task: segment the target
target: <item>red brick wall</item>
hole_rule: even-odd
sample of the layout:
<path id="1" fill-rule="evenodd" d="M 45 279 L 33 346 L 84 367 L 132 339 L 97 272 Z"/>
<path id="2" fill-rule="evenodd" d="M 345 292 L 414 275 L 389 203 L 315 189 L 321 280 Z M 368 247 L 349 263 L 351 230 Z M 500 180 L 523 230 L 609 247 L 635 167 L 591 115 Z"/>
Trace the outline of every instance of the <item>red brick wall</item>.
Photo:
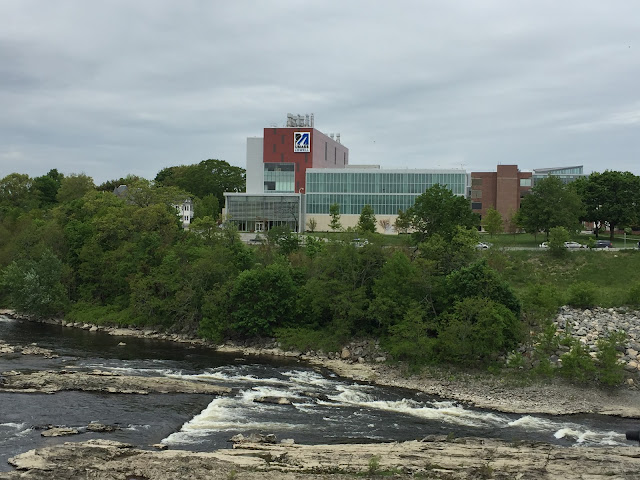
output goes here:
<path id="1" fill-rule="evenodd" d="M 532 188 L 528 186 L 520 186 L 520 179 L 532 178 L 532 172 L 519 172 L 517 165 L 497 165 L 497 172 L 472 172 L 471 177 L 471 202 L 478 202 L 482 203 L 482 209 L 473 209 L 484 218 L 488 209 L 493 207 L 500 213 L 504 221 L 508 219 L 512 213 L 516 212 L 520 207 L 521 197 L 527 194 Z M 474 191 L 481 191 L 481 198 L 474 198 Z M 474 179 L 482 179 L 482 185 L 474 185 Z"/>
<path id="2" fill-rule="evenodd" d="M 304 127 L 293 127 L 279 128 L 264 128 L 263 147 L 263 162 L 268 163 L 295 163 L 295 192 L 305 188 L 305 178 L 306 168 L 343 168 L 348 162 L 348 149 L 344 146 L 314 128 Z M 294 132 L 311 132 L 311 152 L 294 152 Z M 325 161 L 325 147 L 327 156 Z"/>

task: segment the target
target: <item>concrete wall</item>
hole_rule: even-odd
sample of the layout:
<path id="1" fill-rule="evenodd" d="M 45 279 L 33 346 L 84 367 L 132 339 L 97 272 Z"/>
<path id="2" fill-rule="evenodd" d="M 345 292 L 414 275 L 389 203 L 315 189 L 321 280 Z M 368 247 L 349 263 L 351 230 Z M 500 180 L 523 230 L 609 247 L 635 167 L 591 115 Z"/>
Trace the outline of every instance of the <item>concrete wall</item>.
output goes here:
<path id="1" fill-rule="evenodd" d="M 398 234 L 393 227 L 398 215 L 376 215 L 376 232 L 384 234 Z M 308 231 L 308 224 L 310 219 L 314 219 L 317 224 L 315 230 L 316 232 L 332 231 L 329 226 L 331 219 L 330 215 L 316 214 L 306 214 L 305 231 Z M 355 229 L 359 220 L 360 215 L 347 215 L 343 214 L 340 219 L 343 229 L 349 228 L 350 227 Z M 385 220 L 389 220 L 389 228 L 385 231 L 378 222 L 383 219 Z"/>
<path id="2" fill-rule="evenodd" d="M 263 138 L 259 137 L 252 137 L 247 139 L 246 166 L 246 193 L 263 193 L 264 189 L 263 153 Z"/>

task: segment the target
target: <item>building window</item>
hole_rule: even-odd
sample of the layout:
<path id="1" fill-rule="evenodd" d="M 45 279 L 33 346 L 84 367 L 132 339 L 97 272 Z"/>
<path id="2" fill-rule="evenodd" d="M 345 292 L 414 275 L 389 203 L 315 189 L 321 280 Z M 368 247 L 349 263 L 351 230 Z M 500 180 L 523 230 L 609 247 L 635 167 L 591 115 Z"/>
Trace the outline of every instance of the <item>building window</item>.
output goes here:
<path id="1" fill-rule="evenodd" d="M 478 210 L 482 209 L 482 203 L 480 202 L 472 202 L 471 207 L 474 210 Z"/>
<path id="2" fill-rule="evenodd" d="M 328 157 L 327 159 L 328 145 L 326 141 L 325 144 L 325 161 L 327 161 Z"/>
<path id="3" fill-rule="evenodd" d="M 273 153 L 276 153 L 276 145 L 274 142 L 273 147 Z"/>
<path id="4" fill-rule="evenodd" d="M 303 154 L 306 156 L 304 156 L 305 160 L 305 163 L 308 163 L 308 153 Z"/>
<path id="5" fill-rule="evenodd" d="M 285 142 L 285 135 L 281 135 L 281 143 L 284 144 Z"/>
<path id="6" fill-rule="evenodd" d="M 482 186 L 482 178 L 472 178 L 471 182 L 472 184 L 472 186 Z"/>
<path id="7" fill-rule="evenodd" d="M 478 199 L 482 198 L 482 190 L 471 190 L 471 198 L 474 199 Z"/>
<path id="8" fill-rule="evenodd" d="M 532 182 L 531 178 L 521 178 L 520 181 L 520 186 L 523 187 L 531 187 L 532 183 Z"/>

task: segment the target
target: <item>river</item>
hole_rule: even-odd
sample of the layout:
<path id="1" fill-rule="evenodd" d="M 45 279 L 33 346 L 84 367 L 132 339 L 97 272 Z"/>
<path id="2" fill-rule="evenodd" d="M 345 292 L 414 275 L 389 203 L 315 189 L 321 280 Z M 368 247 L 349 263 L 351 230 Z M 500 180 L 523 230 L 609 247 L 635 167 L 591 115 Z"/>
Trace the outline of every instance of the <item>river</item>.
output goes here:
<path id="1" fill-rule="evenodd" d="M 32 448 L 64 442 L 106 438 L 130 443 L 143 448 L 159 442 L 175 449 L 202 451 L 231 447 L 229 440 L 234 434 L 275 434 L 278 439 L 290 438 L 300 444 L 373 442 L 415 440 L 431 434 L 498 438 L 511 441 L 532 440 L 564 445 L 587 445 L 591 446 L 630 445 L 623 436 L 630 422 L 620 418 L 596 415 L 555 416 L 510 414 L 473 408 L 440 398 L 409 390 L 382 387 L 350 380 L 294 360 L 237 356 L 165 341 L 128 337 L 116 337 L 103 333 L 21 321 L 0 316 L 0 338 L 11 345 L 24 346 L 35 343 L 60 355 L 51 359 L 20 353 L 0 355 L 0 371 L 70 370 L 87 371 L 98 369 L 129 375 L 164 376 L 208 382 L 233 388 L 231 395 L 216 397 L 192 394 L 111 394 L 68 391 L 50 394 L 0 392 L 0 471 L 9 469 L 7 458 Z M 55 425 L 79 428 L 82 433 L 72 437 L 45 438 L 41 436 L 42 426 Z M 121 426 L 120 430 L 108 433 L 87 432 L 85 427 L 92 422 Z M 254 398 L 263 396 L 287 397 L 292 405 L 255 403 Z"/>

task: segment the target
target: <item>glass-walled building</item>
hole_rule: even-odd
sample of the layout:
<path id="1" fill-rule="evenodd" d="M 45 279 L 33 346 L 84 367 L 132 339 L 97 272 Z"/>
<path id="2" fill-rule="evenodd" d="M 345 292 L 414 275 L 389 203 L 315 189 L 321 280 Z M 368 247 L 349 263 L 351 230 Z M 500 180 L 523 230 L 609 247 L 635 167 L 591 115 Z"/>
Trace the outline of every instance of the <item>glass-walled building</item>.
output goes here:
<path id="1" fill-rule="evenodd" d="M 318 230 L 328 229 L 330 205 L 336 203 L 340 206 L 341 222 L 344 227 L 355 226 L 365 205 L 371 205 L 378 220 L 388 227 L 379 226 L 380 231 L 389 233 L 390 227 L 395 221 L 399 210 L 406 210 L 414 204 L 416 197 L 435 184 L 440 184 L 449 188 L 455 195 L 466 196 L 468 188 L 468 176 L 465 170 L 434 170 L 400 169 L 388 170 L 376 168 L 355 168 L 351 167 L 343 169 L 307 169 L 306 174 L 305 211 L 307 220 L 314 219 Z"/>
<path id="2" fill-rule="evenodd" d="M 275 226 L 286 226 L 292 231 L 300 231 L 303 224 L 302 194 L 259 194 L 233 193 L 225 192 L 225 212 L 229 221 L 235 224 L 240 232 L 260 232 L 267 231 Z"/>
<path id="3" fill-rule="evenodd" d="M 573 166 L 571 167 L 560 167 L 548 168 L 534 169 L 532 178 L 533 178 L 534 187 L 538 180 L 552 176 L 560 178 L 563 183 L 567 184 L 572 182 L 579 178 L 586 176 L 583 171 L 583 166 Z"/>

